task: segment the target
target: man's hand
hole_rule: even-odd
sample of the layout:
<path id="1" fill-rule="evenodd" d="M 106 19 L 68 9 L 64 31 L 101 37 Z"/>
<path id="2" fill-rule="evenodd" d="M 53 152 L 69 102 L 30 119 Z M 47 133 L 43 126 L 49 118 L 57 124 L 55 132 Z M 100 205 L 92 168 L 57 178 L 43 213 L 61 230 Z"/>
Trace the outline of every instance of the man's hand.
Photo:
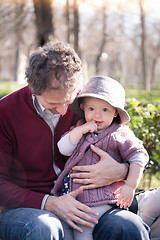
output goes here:
<path id="1" fill-rule="evenodd" d="M 95 218 L 87 214 L 88 213 L 89 213 L 96 216 L 99 214 L 96 211 L 85 205 L 81 203 L 75 199 L 81 192 L 82 194 L 83 189 L 81 186 L 80 188 L 68 194 L 59 197 L 51 196 L 48 197 L 45 204 L 45 210 L 53 213 L 61 219 L 68 223 L 71 227 L 80 232 L 82 232 L 82 229 L 78 226 L 75 224 L 77 223 L 81 225 L 84 225 L 88 227 L 92 228 L 99 222 Z"/>
<path id="2" fill-rule="evenodd" d="M 126 178 L 128 172 L 128 168 L 127 165 L 116 162 L 111 156 L 102 150 L 95 146 L 91 145 L 91 149 L 100 156 L 100 160 L 97 164 L 91 165 L 81 166 L 77 166 L 73 167 L 73 170 L 78 172 L 72 173 L 71 176 L 72 177 L 74 182 L 77 183 L 84 185 L 82 189 L 91 189 L 99 187 L 106 186 L 114 182 L 122 180 Z"/>

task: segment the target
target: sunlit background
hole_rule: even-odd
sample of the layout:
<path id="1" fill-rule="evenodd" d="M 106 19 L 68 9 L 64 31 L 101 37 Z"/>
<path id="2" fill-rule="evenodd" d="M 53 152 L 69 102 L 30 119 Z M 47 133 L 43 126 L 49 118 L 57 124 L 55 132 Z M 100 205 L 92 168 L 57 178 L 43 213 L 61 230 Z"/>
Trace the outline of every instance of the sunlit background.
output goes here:
<path id="1" fill-rule="evenodd" d="M 1 45 L 0 60 L 0 79 L 7 79 L 21 82 L 25 82 L 24 73 L 27 62 L 30 55 L 38 45 L 42 45 L 49 40 L 59 40 L 69 42 L 75 49 L 80 56 L 83 62 L 84 74 L 87 80 L 91 75 L 98 74 L 105 74 L 115 78 L 126 86 L 143 88 L 149 91 L 153 88 L 157 88 L 160 84 L 160 73 L 158 68 L 160 53 L 160 42 L 159 38 L 160 34 L 160 1 L 156 0 L 61 0 L 0 0 L 0 41 Z"/>
<path id="2" fill-rule="evenodd" d="M 131 127 L 143 141 L 150 155 L 150 163 L 144 179 L 148 181 L 148 188 L 159 186 L 160 173 L 160 126 L 159 122 L 160 86 L 160 0 L 0 0 L 0 93 L 2 97 L 9 92 L 26 84 L 25 77 L 25 70 L 30 56 L 35 49 L 49 41 L 64 41 L 70 43 L 82 59 L 84 76 L 86 82 L 92 75 L 107 75 L 122 83 L 126 90 L 128 102 L 128 109 L 132 118 Z M 144 180 L 142 188 L 146 188 L 146 183 Z M 11 89 L 5 84 L 11 84 Z M 131 97 L 139 99 L 133 101 Z"/>

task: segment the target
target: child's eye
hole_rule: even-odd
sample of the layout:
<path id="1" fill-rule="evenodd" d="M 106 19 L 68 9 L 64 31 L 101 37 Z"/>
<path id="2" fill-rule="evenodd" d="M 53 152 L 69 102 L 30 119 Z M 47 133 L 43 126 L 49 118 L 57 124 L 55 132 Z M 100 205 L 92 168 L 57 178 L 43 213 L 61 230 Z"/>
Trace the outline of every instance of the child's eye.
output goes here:
<path id="1" fill-rule="evenodd" d="M 106 112 L 107 112 L 107 108 L 103 108 L 103 111 Z"/>
<path id="2" fill-rule="evenodd" d="M 93 111 L 95 109 L 93 107 L 89 107 L 89 111 Z"/>

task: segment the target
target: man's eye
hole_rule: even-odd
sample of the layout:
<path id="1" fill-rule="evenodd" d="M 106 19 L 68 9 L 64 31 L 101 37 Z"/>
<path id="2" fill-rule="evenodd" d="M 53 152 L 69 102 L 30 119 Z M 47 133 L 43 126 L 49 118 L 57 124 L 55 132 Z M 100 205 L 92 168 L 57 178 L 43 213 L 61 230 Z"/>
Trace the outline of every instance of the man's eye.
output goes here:
<path id="1" fill-rule="evenodd" d="M 103 111 L 106 112 L 107 112 L 107 108 L 103 108 Z"/>
<path id="2" fill-rule="evenodd" d="M 89 111 L 93 111 L 94 109 L 95 108 L 89 107 Z"/>

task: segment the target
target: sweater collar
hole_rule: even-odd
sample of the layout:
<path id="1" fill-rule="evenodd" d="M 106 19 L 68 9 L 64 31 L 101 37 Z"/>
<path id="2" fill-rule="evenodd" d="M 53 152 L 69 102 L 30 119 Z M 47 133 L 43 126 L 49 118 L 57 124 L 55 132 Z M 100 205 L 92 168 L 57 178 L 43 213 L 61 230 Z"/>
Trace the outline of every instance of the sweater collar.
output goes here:
<path id="1" fill-rule="evenodd" d="M 32 96 L 33 104 L 37 112 L 42 118 L 50 120 L 51 119 L 56 118 L 54 119 L 59 119 L 60 115 L 61 114 L 54 114 L 43 106 L 41 104 L 38 98 L 39 97 L 34 94 L 32 94 Z"/>

